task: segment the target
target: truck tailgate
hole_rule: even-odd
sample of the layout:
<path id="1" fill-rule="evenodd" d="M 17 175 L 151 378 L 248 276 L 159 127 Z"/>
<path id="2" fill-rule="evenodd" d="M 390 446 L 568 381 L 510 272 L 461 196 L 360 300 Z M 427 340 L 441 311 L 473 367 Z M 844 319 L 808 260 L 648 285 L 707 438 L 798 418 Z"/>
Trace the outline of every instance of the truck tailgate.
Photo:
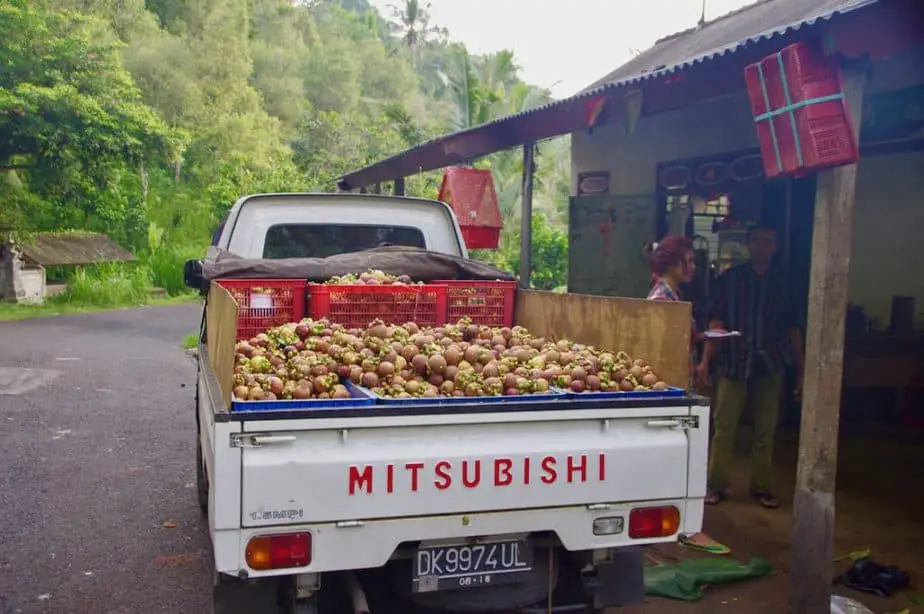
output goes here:
<path id="1" fill-rule="evenodd" d="M 670 418 L 690 416 L 689 406 L 580 414 L 580 419 L 562 419 L 567 410 L 526 421 L 482 420 L 480 415 L 469 415 L 466 423 L 366 426 L 359 428 L 319 428 L 321 425 L 259 433 L 259 423 L 249 425 L 255 446 L 242 446 L 242 527 L 362 520 L 617 502 L 644 501 L 687 497 L 688 478 L 688 434 Z"/>

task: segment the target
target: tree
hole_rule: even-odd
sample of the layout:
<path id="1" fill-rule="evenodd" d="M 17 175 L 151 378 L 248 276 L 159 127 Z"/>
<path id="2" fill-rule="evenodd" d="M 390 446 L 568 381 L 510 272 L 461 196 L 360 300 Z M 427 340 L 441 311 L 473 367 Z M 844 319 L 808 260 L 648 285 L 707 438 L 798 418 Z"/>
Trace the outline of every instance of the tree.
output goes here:
<path id="1" fill-rule="evenodd" d="M 523 83 L 512 52 L 475 56 L 433 24 L 426 1 L 403 0 L 385 16 L 363 0 L 8 0 L 0 4 L 0 144 L 0 223 L 33 230 L 77 228 L 99 230 L 151 257 L 151 269 L 170 271 L 187 254 L 201 252 L 217 219 L 242 193 L 296 189 L 331 190 L 340 174 L 382 159 L 448 131 L 474 126 L 546 102 L 549 93 Z M 560 197 L 571 189 L 567 145 L 542 144 L 533 205 L 556 230 L 562 222 Z M 522 155 L 512 149 L 473 162 L 493 171 L 506 224 L 505 242 L 518 225 Z M 434 171 L 406 178 L 407 193 L 432 198 L 437 195 L 442 173 Z"/>
<path id="2" fill-rule="evenodd" d="M 567 285 L 568 257 L 568 239 L 564 233 L 551 227 L 543 213 L 534 212 L 531 222 L 531 243 L 530 286 L 535 289 L 550 291 L 559 289 Z M 477 251 L 472 255 L 517 275 L 520 273 L 520 240 L 521 234 L 518 228 L 507 227 L 502 233 L 501 243 L 497 251 Z"/>
<path id="3" fill-rule="evenodd" d="M 432 26 L 430 20 L 430 13 L 431 3 L 428 2 L 421 6 L 420 0 L 405 0 L 402 6 L 389 5 L 392 12 L 392 29 L 398 36 L 403 44 L 409 49 L 414 49 L 426 42 L 431 35 L 444 35 L 446 31 L 442 28 Z"/>
<path id="4" fill-rule="evenodd" d="M 109 37 L 100 21 L 69 11 L 56 11 L 28 0 L 11 0 L 0 7 L 0 37 L 5 43 L 0 49 L 0 171 L 18 170 L 19 190 L 28 188 L 34 196 L 14 199 L 30 206 L 19 217 L 45 227 L 70 224 L 113 231 L 124 238 L 133 231 L 122 227 L 126 220 L 139 217 L 128 210 L 143 205 L 119 190 L 144 160 L 168 158 L 179 145 L 156 112 L 144 104 L 128 72 L 121 65 L 118 42 Z"/>

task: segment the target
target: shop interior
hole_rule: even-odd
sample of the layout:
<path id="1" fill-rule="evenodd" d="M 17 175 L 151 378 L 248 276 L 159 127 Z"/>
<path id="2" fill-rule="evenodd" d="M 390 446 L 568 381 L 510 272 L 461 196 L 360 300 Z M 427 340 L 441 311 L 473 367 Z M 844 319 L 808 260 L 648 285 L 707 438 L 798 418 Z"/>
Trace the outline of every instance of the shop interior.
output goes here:
<path id="1" fill-rule="evenodd" d="M 834 554 L 842 557 L 855 550 L 870 549 L 874 560 L 909 570 L 923 567 L 924 532 L 919 511 L 924 504 L 924 491 L 907 487 L 914 481 L 924 442 L 924 331 L 915 326 L 914 297 L 890 296 L 881 298 L 892 303 L 889 321 L 866 316 L 863 305 L 849 305 L 845 333 L 844 376 L 837 476 L 837 526 Z M 748 151 L 726 156 L 668 162 L 658 167 L 658 236 L 679 232 L 693 238 L 698 272 L 684 294 L 693 304 L 699 327 L 705 326 L 704 306 L 718 276 L 729 267 L 747 261 L 747 226 L 758 223 L 776 228 L 779 245 L 776 265 L 782 267 L 804 324 L 808 310 L 816 177 L 765 181 L 758 152 Z M 739 552 L 767 557 L 781 571 L 788 568 L 791 515 L 764 511 L 750 504 L 742 491 L 706 515 L 706 530 Z M 775 446 L 776 491 L 788 509 L 796 475 L 801 405 L 792 394 L 781 397 L 780 425 Z M 746 485 L 750 439 L 747 410 L 738 437 L 739 462 L 733 470 L 733 484 Z M 886 599 L 861 597 L 875 611 L 899 611 L 904 604 L 902 596 Z M 913 246 L 896 241 L 894 250 L 912 250 Z M 794 384 L 794 371 L 786 379 Z"/>
<path id="2" fill-rule="evenodd" d="M 692 301 L 699 328 L 707 325 L 704 310 L 717 278 L 730 267 L 748 261 L 747 229 L 757 224 L 776 228 L 779 246 L 776 261 L 788 281 L 797 310 L 804 326 L 808 311 L 815 188 L 815 176 L 765 181 L 759 154 L 752 150 L 724 156 L 669 162 L 658 167 L 658 236 L 680 233 L 693 238 L 697 267 L 695 276 L 683 294 Z M 866 316 L 862 305 L 849 305 L 845 341 L 845 384 L 842 420 L 846 427 L 855 426 L 864 429 L 874 426 L 888 431 L 924 434 L 924 398 L 921 394 L 924 372 L 924 331 L 916 330 L 914 297 L 892 296 L 891 321 L 881 322 Z M 799 428 L 800 405 L 791 397 L 782 399 L 781 420 L 787 427 Z"/>

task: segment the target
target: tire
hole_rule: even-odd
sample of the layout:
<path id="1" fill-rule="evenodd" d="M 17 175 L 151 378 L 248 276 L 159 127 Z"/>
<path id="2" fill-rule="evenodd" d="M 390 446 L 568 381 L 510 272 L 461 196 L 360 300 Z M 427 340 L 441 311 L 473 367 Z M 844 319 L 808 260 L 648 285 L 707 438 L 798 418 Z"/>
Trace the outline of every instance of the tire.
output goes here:
<path id="1" fill-rule="evenodd" d="M 295 598 L 294 578 L 287 580 L 281 580 L 278 587 L 279 591 L 280 614 L 351 614 L 352 610 L 348 607 L 348 603 L 339 586 L 333 584 L 316 592 L 311 598 L 299 600 Z"/>
<path id="2" fill-rule="evenodd" d="M 276 582 L 268 581 L 251 583 L 224 576 L 218 576 L 213 588 L 213 601 L 212 614 L 286 614 L 279 607 Z"/>
<path id="3" fill-rule="evenodd" d="M 315 597 L 308 600 L 302 600 L 296 603 L 293 608 L 293 614 L 320 614 L 318 607 L 318 599 Z"/>
<path id="4" fill-rule="evenodd" d="M 200 429 L 197 427 L 196 444 L 196 465 L 197 469 L 196 482 L 197 498 L 200 509 L 204 514 L 208 514 L 209 500 L 209 487 L 208 478 L 205 467 L 203 453 L 201 445 Z"/>

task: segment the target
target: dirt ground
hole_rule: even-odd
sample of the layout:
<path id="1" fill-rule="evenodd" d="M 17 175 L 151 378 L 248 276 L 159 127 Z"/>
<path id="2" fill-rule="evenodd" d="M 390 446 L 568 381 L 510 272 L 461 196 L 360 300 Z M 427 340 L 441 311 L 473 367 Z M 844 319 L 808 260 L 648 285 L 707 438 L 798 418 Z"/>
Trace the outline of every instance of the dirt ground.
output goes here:
<path id="1" fill-rule="evenodd" d="M 876 614 L 893 614 L 908 608 L 911 614 L 924 614 L 924 607 L 913 604 L 908 598 L 924 596 L 924 481 L 921 476 L 924 458 L 924 443 L 921 438 L 893 432 L 877 433 L 871 428 L 865 428 L 863 433 L 841 434 L 836 503 L 836 556 L 869 548 L 874 562 L 899 566 L 911 574 L 912 586 L 887 600 L 840 588 L 836 592 L 862 602 Z M 797 434 L 790 431 L 778 435 L 776 455 L 777 495 L 783 504 L 779 510 L 765 510 L 748 499 L 747 432 L 741 438 L 742 457 L 735 470 L 729 500 L 716 507 L 706 508 L 705 531 L 733 549 L 731 556 L 744 563 L 755 556 L 770 560 L 775 570 L 771 576 L 730 585 L 710 587 L 701 601 L 689 602 L 652 598 L 643 606 L 619 609 L 619 614 L 710 614 L 720 612 L 751 614 L 779 614 L 787 611 L 792 501 L 796 468 Z M 673 545 L 652 550 L 652 557 L 668 563 L 695 556 L 709 556 L 690 552 Z M 850 565 L 847 561 L 836 564 L 838 573 Z"/>

